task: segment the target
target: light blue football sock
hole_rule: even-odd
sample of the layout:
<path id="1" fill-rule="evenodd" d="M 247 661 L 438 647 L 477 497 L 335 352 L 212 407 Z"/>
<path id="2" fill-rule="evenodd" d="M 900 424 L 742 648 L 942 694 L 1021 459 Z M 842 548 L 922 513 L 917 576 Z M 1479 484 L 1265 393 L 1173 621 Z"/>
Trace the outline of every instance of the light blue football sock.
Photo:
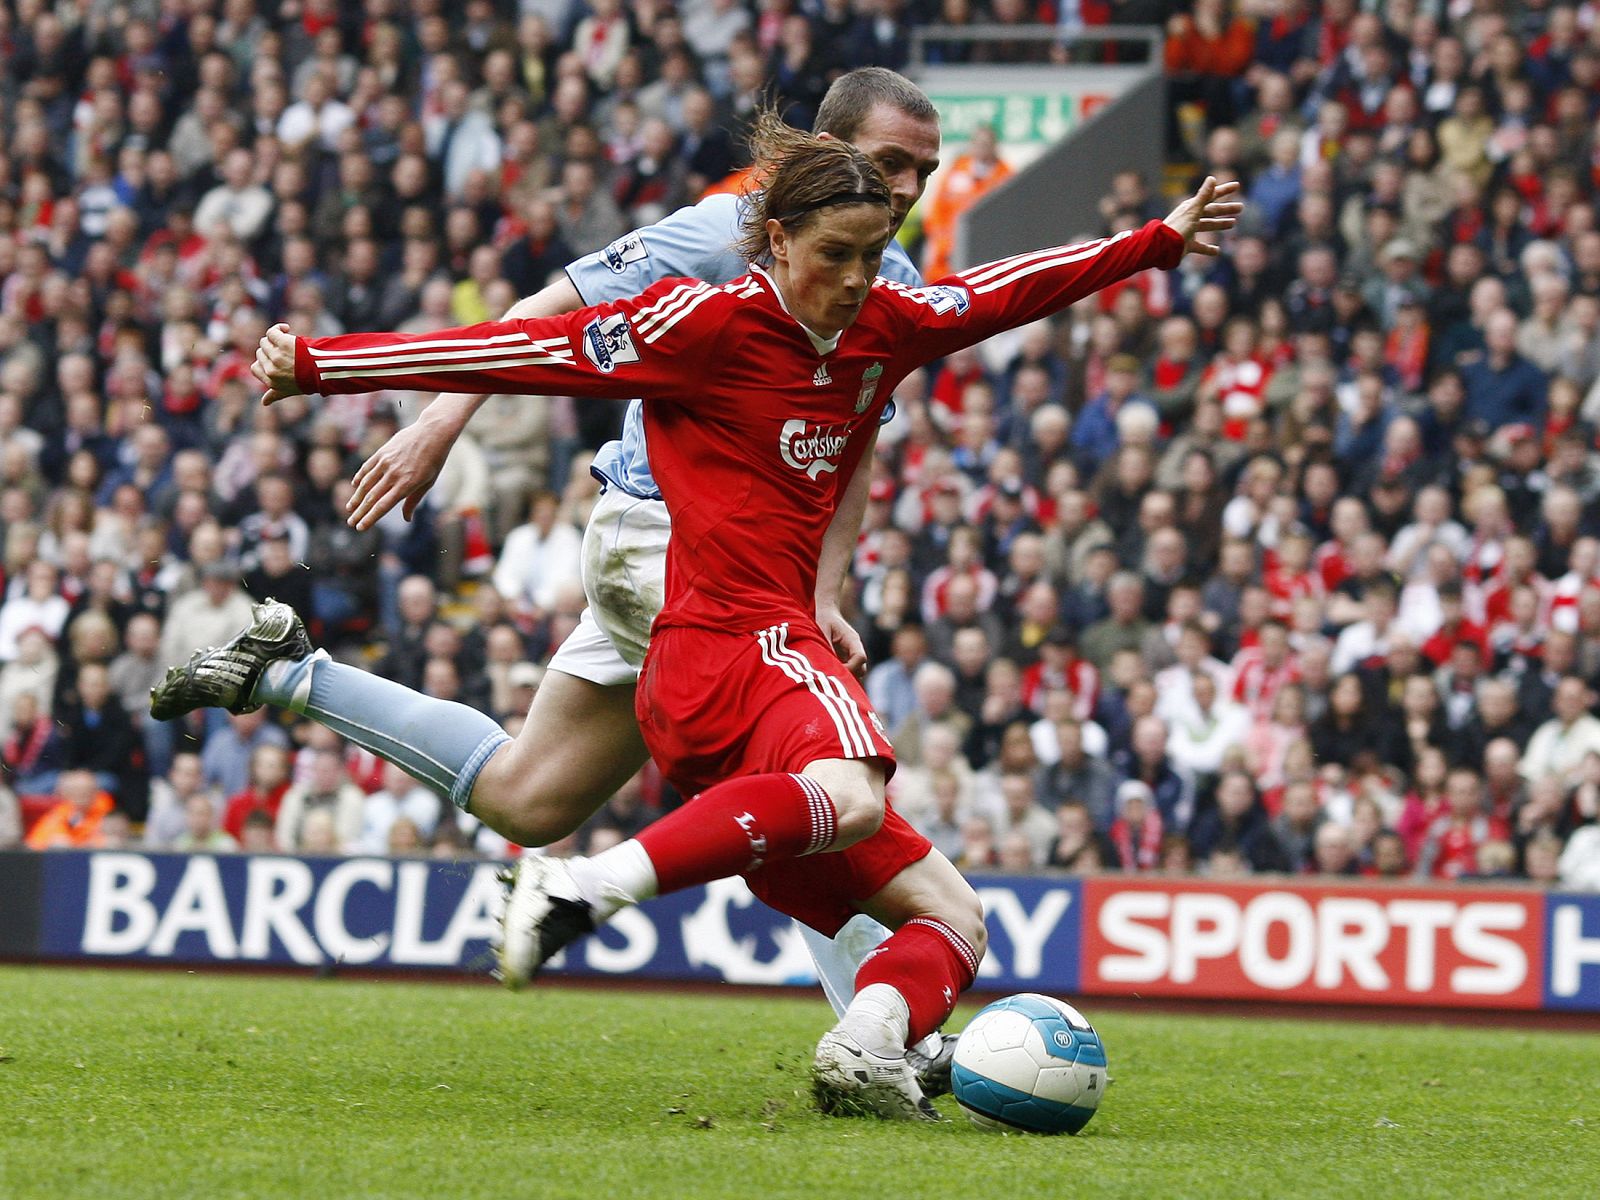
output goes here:
<path id="1" fill-rule="evenodd" d="M 820 984 L 828 1001 L 837 1015 L 842 1017 L 856 992 L 855 977 L 863 959 L 890 936 L 890 930 L 864 914 L 858 914 L 843 926 L 834 938 L 829 938 L 801 922 L 796 923 L 814 962 Z"/>
<path id="2" fill-rule="evenodd" d="M 801 922 L 796 922 L 813 960 L 824 995 L 837 1015 L 842 1018 L 856 994 L 855 977 L 863 961 L 892 935 L 889 929 L 865 914 L 857 914 L 831 939 Z M 929 1059 L 937 1057 L 942 1045 L 941 1034 L 933 1032 L 915 1045 Z"/>
<path id="3" fill-rule="evenodd" d="M 465 705 L 429 697 L 372 673 L 331 660 L 321 649 L 305 659 L 270 663 L 255 687 L 251 702 L 269 704 L 308 716 L 387 761 L 396 764 L 465 812 L 477 774 L 497 749 L 512 739 L 491 718 Z"/>

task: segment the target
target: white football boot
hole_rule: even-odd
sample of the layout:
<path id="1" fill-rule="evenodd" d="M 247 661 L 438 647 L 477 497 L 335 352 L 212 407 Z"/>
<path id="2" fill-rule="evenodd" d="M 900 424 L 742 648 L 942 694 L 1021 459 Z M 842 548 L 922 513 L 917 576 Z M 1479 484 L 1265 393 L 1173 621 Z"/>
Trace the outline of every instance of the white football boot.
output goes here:
<path id="1" fill-rule="evenodd" d="M 820 1039 L 813 1064 L 813 1092 L 820 1110 L 831 1115 L 875 1115 L 888 1120 L 935 1121 L 944 1119 L 926 1098 L 905 1055 L 884 1056 L 865 1048 L 841 1023 Z"/>
<path id="2" fill-rule="evenodd" d="M 523 987 L 551 957 L 576 939 L 594 930 L 599 922 L 591 906 L 583 899 L 565 860 L 526 855 L 514 862 L 506 876 L 510 884 L 497 952 L 500 979 L 513 990 Z"/>

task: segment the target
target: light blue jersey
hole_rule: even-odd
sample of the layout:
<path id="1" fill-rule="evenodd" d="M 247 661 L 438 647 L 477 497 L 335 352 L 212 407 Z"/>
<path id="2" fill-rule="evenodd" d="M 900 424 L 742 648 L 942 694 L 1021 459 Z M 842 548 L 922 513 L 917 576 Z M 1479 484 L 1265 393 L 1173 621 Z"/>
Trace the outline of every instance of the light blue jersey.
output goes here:
<path id="1" fill-rule="evenodd" d="M 572 262 L 565 270 L 586 306 L 635 296 L 662 278 L 687 277 L 718 285 L 748 274 L 748 264 L 734 247 L 740 233 L 742 198 L 727 194 L 708 197 L 694 206 L 682 208 L 654 225 L 629 233 L 599 251 Z M 603 482 L 642 499 L 661 499 L 647 456 L 641 401 L 635 400 L 628 405 L 621 441 L 608 442 L 599 452 L 590 470 Z M 892 281 L 914 286 L 922 284 L 922 277 L 898 242 L 888 243 L 879 274 Z"/>

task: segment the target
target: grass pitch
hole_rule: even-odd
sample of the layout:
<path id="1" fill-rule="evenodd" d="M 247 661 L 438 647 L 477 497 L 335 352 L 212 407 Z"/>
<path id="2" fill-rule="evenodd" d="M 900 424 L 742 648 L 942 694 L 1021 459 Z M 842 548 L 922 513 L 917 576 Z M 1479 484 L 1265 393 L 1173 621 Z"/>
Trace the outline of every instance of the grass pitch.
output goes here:
<path id="1" fill-rule="evenodd" d="M 954 1120 L 939 1127 L 824 1118 L 809 1108 L 805 1062 L 828 1017 L 823 1002 L 730 989 L 726 995 L 617 992 L 547 987 L 516 996 L 485 986 L 94 970 L 0 968 L 0 1196 L 9 1197 L 564 1197 L 802 1197 L 835 1198 L 1238 1197 L 1594 1197 L 1600 1194 L 1600 1042 L 1585 1034 L 1098 1012 L 1084 1005 L 1107 1041 L 1114 1084 L 1097 1117 L 1078 1138 L 986 1135 L 968 1125 L 948 1097 L 939 1103 Z"/>

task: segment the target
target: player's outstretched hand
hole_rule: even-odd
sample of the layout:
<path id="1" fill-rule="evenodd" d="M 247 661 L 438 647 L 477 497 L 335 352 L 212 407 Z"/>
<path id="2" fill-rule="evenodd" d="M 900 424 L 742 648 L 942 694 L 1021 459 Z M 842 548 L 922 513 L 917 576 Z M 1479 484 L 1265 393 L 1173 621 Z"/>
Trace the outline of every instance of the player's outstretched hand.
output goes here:
<path id="1" fill-rule="evenodd" d="M 1221 233 L 1233 228 L 1243 210 L 1243 203 L 1236 199 L 1242 187 L 1237 180 L 1218 184 L 1214 177 L 1208 175 L 1196 193 L 1178 205 L 1164 222 L 1184 238 L 1186 252 L 1215 257 L 1221 253 L 1219 247 L 1213 243 L 1200 241 L 1199 235 L 1203 233 Z"/>
<path id="2" fill-rule="evenodd" d="M 270 327 L 260 341 L 256 357 L 251 369 L 253 374 L 266 389 L 261 398 L 263 405 L 270 405 L 281 399 L 300 394 L 300 389 L 295 380 L 295 337 L 283 322 Z"/>
<path id="3" fill-rule="evenodd" d="M 858 633 L 837 608 L 827 609 L 819 608 L 816 615 L 821 632 L 827 637 L 839 660 L 853 674 L 859 678 L 864 674 L 867 658 L 863 641 Z"/>
<path id="4" fill-rule="evenodd" d="M 397 504 L 404 502 L 403 517 L 409 521 L 438 477 L 454 441 L 454 435 L 444 424 L 424 417 L 398 432 L 364 462 L 353 478 L 354 489 L 348 504 L 347 523 L 360 530 L 369 529 Z"/>

